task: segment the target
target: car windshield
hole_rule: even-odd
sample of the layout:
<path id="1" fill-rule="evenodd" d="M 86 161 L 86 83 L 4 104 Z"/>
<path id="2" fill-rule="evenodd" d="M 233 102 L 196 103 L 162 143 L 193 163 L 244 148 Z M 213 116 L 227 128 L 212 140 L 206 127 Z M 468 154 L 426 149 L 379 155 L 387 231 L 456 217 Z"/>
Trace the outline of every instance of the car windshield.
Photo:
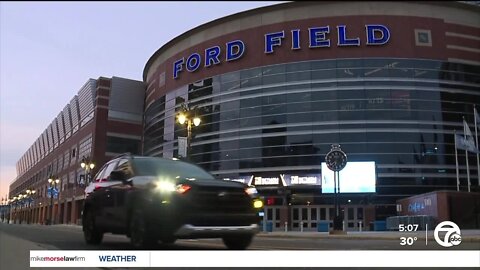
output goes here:
<path id="1" fill-rule="evenodd" d="M 136 158 L 134 162 L 136 170 L 136 175 L 141 176 L 159 176 L 173 179 L 177 178 L 193 180 L 214 180 L 215 178 L 210 174 L 198 166 L 177 160 L 172 160 L 156 158 Z"/>

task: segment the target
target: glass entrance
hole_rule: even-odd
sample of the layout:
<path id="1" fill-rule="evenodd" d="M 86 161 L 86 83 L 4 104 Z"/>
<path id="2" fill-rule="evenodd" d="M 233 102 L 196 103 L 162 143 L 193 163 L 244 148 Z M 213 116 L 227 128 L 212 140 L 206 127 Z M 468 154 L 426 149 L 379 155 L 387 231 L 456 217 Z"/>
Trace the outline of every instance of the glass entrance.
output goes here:
<path id="1" fill-rule="evenodd" d="M 328 205 L 318 205 L 316 206 L 291 206 L 291 230 L 296 231 L 301 231 L 303 225 L 303 231 L 317 231 L 317 226 L 319 222 L 329 222 L 329 228 L 333 229 L 333 220 L 335 216 L 335 207 Z M 359 221 L 362 221 L 362 230 L 364 230 L 364 208 L 361 206 L 346 206 L 339 209 L 344 212 L 344 217 L 345 229 L 348 231 L 359 231 Z"/>
<path id="2" fill-rule="evenodd" d="M 283 230 L 283 226 L 280 221 L 280 207 L 278 206 L 265 206 L 264 210 L 263 225 L 263 230 L 268 231 L 268 226 L 272 226 L 272 231 L 279 230 Z"/>

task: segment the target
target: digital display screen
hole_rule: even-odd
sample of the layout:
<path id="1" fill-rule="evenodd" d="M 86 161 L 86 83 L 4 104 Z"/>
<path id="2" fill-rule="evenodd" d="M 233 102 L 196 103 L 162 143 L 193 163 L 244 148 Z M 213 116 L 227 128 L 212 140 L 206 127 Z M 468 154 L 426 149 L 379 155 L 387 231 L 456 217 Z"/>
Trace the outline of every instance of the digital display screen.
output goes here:
<path id="1" fill-rule="evenodd" d="M 376 169 L 375 162 L 370 161 L 368 162 L 348 162 L 344 169 L 340 171 L 339 175 L 340 181 L 340 193 L 371 193 L 376 191 Z M 322 193 L 334 193 L 334 172 L 329 169 L 323 161 L 321 165 L 322 173 Z"/>

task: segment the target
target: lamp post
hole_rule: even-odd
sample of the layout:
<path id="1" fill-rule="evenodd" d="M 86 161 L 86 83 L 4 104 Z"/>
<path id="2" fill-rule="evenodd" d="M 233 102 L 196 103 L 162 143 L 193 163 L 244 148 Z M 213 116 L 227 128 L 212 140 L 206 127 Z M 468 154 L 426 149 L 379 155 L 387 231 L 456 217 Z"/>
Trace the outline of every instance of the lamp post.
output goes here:
<path id="1" fill-rule="evenodd" d="M 87 157 L 86 159 L 85 155 L 82 159 L 81 163 L 80 165 L 83 170 L 84 168 L 85 174 L 85 185 L 88 185 L 91 180 L 91 172 L 95 167 L 95 166 L 94 162 L 90 160 L 90 157 Z"/>
<path id="2" fill-rule="evenodd" d="M 36 192 L 36 190 L 32 189 L 27 189 L 26 192 L 27 205 L 28 209 L 27 220 L 27 224 L 29 224 L 31 219 L 33 220 L 32 216 L 32 212 L 31 208 L 34 198 L 33 198 Z"/>
<path id="3" fill-rule="evenodd" d="M 1 204 L 1 215 L 0 220 L 1 222 L 5 222 L 5 220 L 7 205 L 8 199 L 2 197 Z"/>
<path id="4" fill-rule="evenodd" d="M 25 202 L 24 199 L 27 196 L 24 194 L 19 194 L 18 197 L 18 203 L 20 207 L 19 208 L 19 214 L 18 212 L 19 218 L 18 216 L 20 225 L 23 221 L 24 217 L 23 206 Z"/>
<path id="5" fill-rule="evenodd" d="M 47 221 L 47 225 L 51 225 L 53 222 L 53 200 L 54 194 L 56 191 L 56 187 L 57 185 L 60 181 L 61 180 L 57 178 L 52 176 L 50 178 L 49 176 L 48 182 L 50 186 L 49 188 L 50 194 L 50 213 L 49 218 Z"/>
<path id="6" fill-rule="evenodd" d="M 177 116 L 178 121 L 181 125 L 185 124 L 187 125 L 187 129 L 186 148 L 184 152 L 185 153 L 181 153 L 182 149 L 180 149 L 180 139 L 179 142 L 179 156 L 184 155 L 189 161 L 190 157 L 190 147 L 192 136 L 192 124 L 195 126 L 199 126 L 201 122 L 201 118 L 197 116 L 197 107 L 190 109 L 189 105 L 185 103 L 181 104 L 181 109 Z"/>
<path id="7" fill-rule="evenodd" d="M 15 195 L 10 201 L 10 214 L 9 223 L 15 223 L 15 217 L 14 212 L 16 209 L 16 202 L 17 198 Z"/>

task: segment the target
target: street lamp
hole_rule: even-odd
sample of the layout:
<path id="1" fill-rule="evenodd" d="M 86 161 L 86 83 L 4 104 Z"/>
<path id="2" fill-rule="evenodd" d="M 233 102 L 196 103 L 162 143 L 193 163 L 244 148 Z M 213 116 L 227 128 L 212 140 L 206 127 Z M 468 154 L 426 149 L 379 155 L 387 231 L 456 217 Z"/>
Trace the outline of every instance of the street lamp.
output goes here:
<path id="1" fill-rule="evenodd" d="M 56 192 L 56 187 L 57 185 L 60 181 L 61 180 L 55 177 L 51 176 L 50 176 L 48 180 L 48 182 L 50 186 L 49 188 L 50 192 L 50 215 L 48 220 L 47 221 L 47 225 L 51 225 L 53 220 L 53 202 L 54 192 Z"/>
<path id="2" fill-rule="evenodd" d="M 31 221 L 29 220 L 33 220 L 33 214 L 31 209 L 33 202 L 34 198 L 33 198 L 36 192 L 36 190 L 32 189 L 27 189 L 26 192 L 27 203 L 28 209 L 27 220 L 27 224 Z"/>
<path id="3" fill-rule="evenodd" d="M 84 168 L 85 174 L 85 185 L 88 185 L 91 179 L 91 171 L 95 168 L 95 164 L 90 159 L 90 157 L 87 157 L 86 159 L 85 155 L 82 159 L 82 160 L 80 165 L 83 170 Z"/>
<path id="4" fill-rule="evenodd" d="M 201 118 L 197 116 L 197 107 L 190 109 L 189 105 L 185 103 L 181 104 L 181 109 L 177 116 L 178 122 L 182 125 L 186 123 L 187 124 L 187 128 L 186 149 L 184 154 L 188 160 L 190 157 L 190 146 L 192 135 L 192 124 L 195 126 L 199 126 L 201 122 Z M 181 152 L 180 146 L 179 149 L 179 156 Z"/>
<path id="5" fill-rule="evenodd" d="M 7 209 L 8 207 L 7 208 L 8 199 L 2 197 L 0 208 L 1 208 L 1 215 L 0 220 L 1 222 L 5 222 L 5 218 Z"/>

